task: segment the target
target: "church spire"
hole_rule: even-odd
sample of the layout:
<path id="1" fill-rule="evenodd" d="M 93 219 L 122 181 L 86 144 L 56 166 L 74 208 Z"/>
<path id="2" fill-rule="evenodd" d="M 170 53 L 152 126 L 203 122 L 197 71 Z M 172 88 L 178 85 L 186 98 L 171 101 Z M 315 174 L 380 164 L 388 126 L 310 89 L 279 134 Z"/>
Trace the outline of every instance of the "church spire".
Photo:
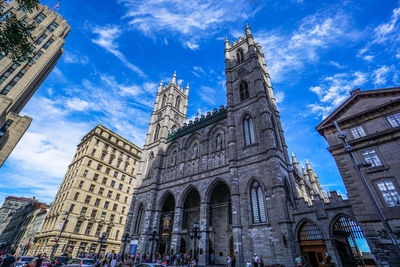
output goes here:
<path id="1" fill-rule="evenodd" d="M 174 71 L 174 73 L 172 77 L 171 83 L 174 84 L 176 84 L 176 71 Z"/>
<path id="2" fill-rule="evenodd" d="M 161 92 L 163 87 L 163 81 L 161 80 L 158 88 L 158 92 Z"/>

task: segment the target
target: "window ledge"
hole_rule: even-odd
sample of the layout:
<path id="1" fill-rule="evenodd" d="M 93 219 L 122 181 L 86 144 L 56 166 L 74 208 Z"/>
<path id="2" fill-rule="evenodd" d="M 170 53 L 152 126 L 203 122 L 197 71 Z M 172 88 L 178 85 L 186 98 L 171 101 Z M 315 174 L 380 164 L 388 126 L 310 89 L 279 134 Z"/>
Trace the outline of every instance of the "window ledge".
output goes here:
<path id="1" fill-rule="evenodd" d="M 255 144 L 246 145 L 242 148 L 245 149 L 258 146 L 258 143 L 253 143 Z"/>
<path id="2" fill-rule="evenodd" d="M 264 226 L 270 226 L 270 223 L 269 222 L 265 222 L 263 223 L 251 223 L 249 224 L 249 228 L 259 227 Z"/>
<path id="3" fill-rule="evenodd" d="M 374 167 L 371 167 L 366 169 L 365 171 L 367 174 L 379 172 L 384 171 L 389 169 L 389 167 L 387 166 L 378 166 Z"/>

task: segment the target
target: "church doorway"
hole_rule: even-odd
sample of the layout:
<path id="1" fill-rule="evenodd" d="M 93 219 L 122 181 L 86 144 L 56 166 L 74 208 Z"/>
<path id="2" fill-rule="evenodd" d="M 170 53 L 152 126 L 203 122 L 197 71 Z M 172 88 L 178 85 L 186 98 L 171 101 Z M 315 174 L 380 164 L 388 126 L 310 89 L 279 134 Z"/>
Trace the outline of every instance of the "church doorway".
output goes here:
<path id="1" fill-rule="evenodd" d="M 212 251 L 214 252 L 215 260 L 215 264 L 225 264 L 226 256 L 230 254 L 230 238 L 232 235 L 232 222 L 231 193 L 229 187 L 223 182 L 219 181 L 214 187 L 211 193 L 209 211 L 210 212 L 209 221 L 210 238 L 212 239 Z"/>
<path id="2" fill-rule="evenodd" d="M 345 216 L 341 216 L 337 218 L 333 225 L 332 234 L 335 240 L 335 244 L 341 260 L 343 266 L 365 266 L 361 251 L 360 250 L 358 244 L 363 241 L 366 243 L 364 235 L 360 226 L 356 222 Z"/>
<path id="3" fill-rule="evenodd" d="M 327 266 L 326 255 L 327 257 L 327 250 L 323 236 L 320 230 L 317 225 L 310 221 L 305 221 L 302 225 L 299 231 L 298 237 L 301 253 L 307 260 L 309 264 L 313 267 L 320 267 Z"/>
<path id="4" fill-rule="evenodd" d="M 185 239 L 183 238 L 181 238 L 180 247 L 179 253 L 183 255 L 183 254 L 187 252 L 187 248 Z"/>
<path id="5" fill-rule="evenodd" d="M 182 236 L 187 240 L 189 240 L 188 244 L 189 244 L 185 250 L 189 249 L 190 250 L 185 252 L 190 254 L 194 252 L 195 246 L 194 242 L 198 241 L 193 239 L 191 243 L 189 237 L 190 232 L 193 228 L 194 223 L 200 223 L 200 195 L 198 191 L 194 188 L 188 191 L 184 203 L 183 208 L 182 231 Z M 197 251 L 195 255 L 198 255 Z M 196 248 L 198 251 L 198 246 Z"/>
<path id="6" fill-rule="evenodd" d="M 156 244 L 157 249 L 156 250 L 158 254 L 165 255 L 170 254 L 171 240 L 172 230 L 174 218 L 175 204 L 175 200 L 172 194 L 169 194 L 165 199 L 162 207 L 160 219 L 159 230 L 159 238 L 157 246 Z"/>

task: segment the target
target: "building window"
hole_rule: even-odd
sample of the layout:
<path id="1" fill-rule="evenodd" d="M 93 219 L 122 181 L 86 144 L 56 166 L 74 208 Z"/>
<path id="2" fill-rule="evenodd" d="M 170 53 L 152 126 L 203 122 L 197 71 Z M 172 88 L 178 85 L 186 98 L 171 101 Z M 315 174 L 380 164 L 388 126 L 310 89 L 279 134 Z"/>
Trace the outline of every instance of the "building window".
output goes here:
<path id="1" fill-rule="evenodd" d="M 110 168 L 106 168 L 106 169 L 105 173 L 108 174 L 110 173 Z"/>
<path id="2" fill-rule="evenodd" d="M 80 214 L 80 215 L 84 215 L 82 216 L 86 215 L 87 209 L 87 207 L 82 207 Z"/>
<path id="3" fill-rule="evenodd" d="M 83 222 L 79 220 L 78 220 L 75 226 L 74 232 L 77 233 L 79 233 L 81 227 Z"/>
<path id="4" fill-rule="evenodd" d="M 119 200 L 120 198 L 120 193 L 117 193 L 116 196 L 116 200 Z"/>
<path id="5" fill-rule="evenodd" d="M 91 196 L 86 196 L 84 203 L 87 204 L 89 204 L 91 199 Z"/>
<path id="6" fill-rule="evenodd" d="M 93 224 L 94 223 L 89 222 L 85 231 L 86 236 L 87 235 L 90 235 Z"/>
<path id="7" fill-rule="evenodd" d="M 121 162 L 122 161 L 118 160 L 116 166 L 118 169 L 120 166 Z"/>
<path id="8" fill-rule="evenodd" d="M 192 146 L 192 159 L 197 158 L 199 155 L 198 150 L 199 146 L 198 148 L 198 143 L 196 142 L 194 142 Z"/>
<path id="9" fill-rule="evenodd" d="M 239 86 L 240 92 L 240 100 L 242 101 L 249 98 L 249 94 L 248 85 L 246 81 L 242 81 L 240 84 L 240 88 Z"/>
<path id="10" fill-rule="evenodd" d="M 160 129 L 160 125 L 157 125 L 155 130 L 154 137 L 153 141 L 159 140 L 158 139 Z"/>
<path id="11" fill-rule="evenodd" d="M 40 45 L 47 36 L 46 34 L 42 34 L 35 42 L 36 45 Z"/>
<path id="12" fill-rule="evenodd" d="M 95 236 L 99 236 L 102 228 L 102 225 L 99 225 L 96 230 L 95 235 Z"/>
<path id="13" fill-rule="evenodd" d="M 120 230 L 117 230 L 116 232 L 115 239 L 118 240 L 119 238 L 119 236 Z"/>
<path id="14" fill-rule="evenodd" d="M 59 25 L 55 22 L 53 21 L 47 28 L 48 31 L 53 32 L 54 32 L 54 31 Z"/>
<path id="15" fill-rule="evenodd" d="M 96 139 L 95 145 L 98 146 L 100 144 L 100 140 L 98 139 Z"/>
<path id="16" fill-rule="evenodd" d="M 126 195 L 125 198 L 124 203 L 127 203 L 128 199 L 128 197 Z"/>
<path id="17" fill-rule="evenodd" d="M 37 15 L 34 19 L 35 22 L 39 24 L 47 17 L 42 13 L 41 13 Z"/>
<path id="18" fill-rule="evenodd" d="M 122 211 L 120 212 L 125 213 L 125 207 L 122 207 Z"/>
<path id="19" fill-rule="evenodd" d="M 164 107 L 166 102 L 166 95 L 163 95 L 162 102 L 161 108 L 162 107 Z"/>
<path id="20" fill-rule="evenodd" d="M 103 165 L 99 164 L 98 163 L 97 170 L 101 171 L 102 167 L 102 166 Z"/>
<path id="21" fill-rule="evenodd" d="M 396 114 L 391 115 L 387 117 L 388 120 L 391 126 L 394 127 L 400 126 L 400 113 L 396 113 Z"/>
<path id="22" fill-rule="evenodd" d="M 124 171 L 127 171 L 128 164 L 126 162 L 124 166 Z"/>
<path id="23" fill-rule="evenodd" d="M 133 180 L 133 178 L 131 176 L 129 179 L 129 183 L 131 184 Z"/>
<path id="24" fill-rule="evenodd" d="M 8 129 L 11 125 L 14 122 L 11 120 L 7 120 L 5 124 L 0 128 L 0 138 L 6 133 Z"/>
<path id="25" fill-rule="evenodd" d="M 122 215 L 119 219 L 119 224 L 122 224 L 123 219 Z"/>
<path id="26" fill-rule="evenodd" d="M 121 182 L 118 187 L 119 190 L 122 190 L 123 186 L 123 184 Z"/>
<path id="27" fill-rule="evenodd" d="M 127 191 L 125 192 L 129 193 L 130 191 L 130 187 L 127 187 Z"/>
<path id="28" fill-rule="evenodd" d="M 353 137 L 353 138 L 357 139 L 355 138 L 360 138 L 366 136 L 365 132 L 362 126 L 355 126 L 357 127 L 350 128 L 350 131 Z"/>
<path id="29" fill-rule="evenodd" d="M 391 207 L 400 206 L 400 195 L 398 191 L 392 181 L 387 180 L 385 181 L 381 181 L 377 183 L 379 189 L 381 193 L 383 198 L 388 206 Z"/>
<path id="30" fill-rule="evenodd" d="M 101 216 L 101 220 L 102 218 L 104 220 L 106 216 L 106 212 L 102 212 Z"/>
<path id="31" fill-rule="evenodd" d="M 118 206 L 119 205 L 115 204 L 113 205 L 113 209 L 111 210 L 116 211 Z"/>
<path id="32" fill-rule="evenodd" d="M 124 181 L 126 176 L 127 175 L 123 174 L 121 176 L 121 180 Z"/>
<path id="33" fill-rule="evenodd" d="M 105 188 L 101 187 L 100 186 L 98 194 L 101 195 L 103 195 L 104 189 Z"/>
<path id="34" fill-rule="evenodd" d="M 114 213 L 113 215 L 112 213 L 110 216 L 110 222 L 113 222 L 115 217 Z"/>
<path id="35" fill-rule="evenodd" d="M 97 210 L 93 209 L 91 215 L 92 218 L 95 218 L 97 213 Z M 96 199 L 96 201 L 97 201 L 97 200 Z"/>
<path id="36" fill-rule="evenodd" d="M 116 177 L 118 176 L 118 172 L 116 171 L 114 171 L 114 173 L 113 177 L 117 178 Z"/>
<path id="37" fill-rule="evenodd" d="M 42 48 L 45 49 L 47 49 L 54 41 L 51 37 L 43 46 Z"/>
<path id="38" fill-rule="evenodd" d="M 102 182 L 102 184 L 106 184 L 107 180 L 107 178 L 105 177 L 103 177 Z"/>
<path id="39" fill-rule="evenodd" d="M 83 177 L 86 177 L 88 173 L 88 170 L 84 170 Z"/>
<path id="40" fill-rule="evenodd" d="M 99 176 L 98 174 L 94 174 L 93 177 L 93 181 L 97 181 Z"/>
<path id="41" fill-rule="evenodd" d="M 370 167 L 375 167 L 382 166 L 381 160 L 380 159 L 375 149 L 371 148 L 373 149 L 368 149 L 361 151 L 361 153 L 365 161 L 366 162 L 371 164 L 372 166 Z"/>
<path id="42" fill-rule="evenodd" d="M 109 189 L 107 196 L 107 198 L 111 198 L 113 192 L 110 190 Z"/>
<path id="43" fill-rule="evenodd" d="M 89 160 L 87 164 L 88 167 L 90 167 L 92 162 L 92 160 Z"/>
<path id="44" fill-rule="evenodd" d="M 73 200 L 77 200 L 79 196 L 79 192 L 76 192 L 74 197 Z"/>
<path id="45" fill-rule="evenodd" d="M 177 96 L 176 99 L 175 107 L 178 111 L 180 108 L 180 101 L 181 101 L 179 96 Z"/>
<path id="46" fill-rule="evenodd" d="M 89 192 L 94 192 L 95 185 L 93 184 L 91 184 L 89 190 Z"/>
<path id="47" fill-rule="evenodd" d="M 84 181 L 80 181 L 79 185 L 78 186 L 79 189 L 81 189 L 84 183 Z"/>
<path id="48" fill-rule="evenodd" d="M 100 160 L 104 161 L 105 155 L 104 153 L 103 153 L 100 158 Z"/>
<path id="49" fill-rule="evenodd" d="M 244 61 L 244 57 L 243 50 L 241 49 L 239 49 L 236 54 L 238 64 Z"/>
<path id="50" fill-rule="evenodd" d="M 94 156 L 96 151 L 96 149 L 93 149 L 91 153 L 91 156 Z"/>
<path id="51" fill-rule="evenodd" d="M 253 120 L 251 116 L 250 115 L 246 115 L 243 120 L 243 126 L 245 142 L 245 145 L 250 145 L 255 143 L 254 129 Z"/>
<path id="52" fill-rule="evenodd" d="M 104 206 L 105 209 L 107 209 L 109 205 L 109 201 L 105 201 Z"/>
<path id="53" fill-rule="evenodd" d="M 250 189 L 251 203 L 253 219 L 254 224 L 255 223 L 260 223 L 265 222 L 267 221 L 264 203 L 264 199 L 262 189 L 260 185 L 256 180 L 252 184 Z"/>
<path id="54" fill-rule="evenodd" d="M 113 160 L 112 156 L 111 158 L 110 156 L 109 163 L 110 164 L 112 164 Z"/>
<path id="55" fill-rule="evenodd" d="M 98 198 L 96 198 L 94 205 L 94 206 L 98 207 L 100 203 L 100 199 Z"/>
<path id="56" fill-rule="evenodd" d="M 16 70 L 20 65 L 19 63 L 13 63 L 0 77 L 0 84 L 1 84 Z"/>

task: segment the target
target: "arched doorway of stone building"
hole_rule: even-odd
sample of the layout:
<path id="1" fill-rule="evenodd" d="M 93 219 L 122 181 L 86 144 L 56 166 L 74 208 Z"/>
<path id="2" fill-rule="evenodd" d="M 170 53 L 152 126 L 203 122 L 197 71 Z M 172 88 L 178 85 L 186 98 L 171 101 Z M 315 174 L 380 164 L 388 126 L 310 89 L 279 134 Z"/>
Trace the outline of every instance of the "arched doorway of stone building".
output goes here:
<path id="1" fill-rule="evenodd" d="M 313 267 L 318 267 L 327 266 L 326 258 L 327 250 L 323 236 L 320 230 L 317 225 L 312 222 L 307 220 L 302 224 L 298 233 L 298 237 L 301 253 L 307 260 L 309 264 Z"/>
<path id="2" fill-rule="evenodd" d="M 171 241 L 174 217 L 175 205 L 175 200 L 172 194 L 170 193 L 164 198 L 164 202 L 162 206 L 159 227 L 159 238 L 156 251 L 161 254 L 165 255 L 170 253 Z"/>
<path id="3" fill-rule="evenodd" d="M 214 186 L 212 190 L 210 195 L 209 208 L 209 223 L 210 237 L 212 240 L 212 246 L 215 258 L 215 264 L 225 264 L 226 256 L 230 253 L 230 249 L 229 245 L 232 234 L 232 222 L 231 193 L 229 188 L 223 181 L 218 181 Z"/>
<path id="4" fill-rule="evenodd" d="M 365 240 L 365 238 L 361 228 L 355 221 L 346 216 L 340 216 L 333 222 L 332 231 L 332 236 L 335 241 L 335 245 L 340 257 L 343 266 L 365 266 L 358 244 L 359 241 Z"/>
<path id="5" fill-rule="evenodd" d="M 197 239 L 189 239 L 189 235 L 193 228 L 195 223 L 200 223 L 200 193 L 194 188 L 192 188 L 187 192 L 183 206 L 182 230 L 182 236 L 188 241 L 188 245 L 185 252 L 190 254 L 190 251 L 195 252 L 198 258 L 198 254 L 199 248 Z M 196 245 L 196 253 L 195 250 L 195 242 L 197 242 Z"/>

